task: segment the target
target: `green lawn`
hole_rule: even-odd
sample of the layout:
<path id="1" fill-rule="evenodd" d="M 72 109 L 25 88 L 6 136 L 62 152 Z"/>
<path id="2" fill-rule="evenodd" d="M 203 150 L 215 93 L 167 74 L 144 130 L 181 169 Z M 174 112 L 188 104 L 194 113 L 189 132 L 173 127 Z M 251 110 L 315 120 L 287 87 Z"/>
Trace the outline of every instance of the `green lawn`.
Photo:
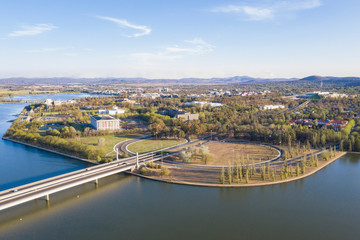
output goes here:
<path id="1" fill-rule="evenodd" d="M 160 140 L 148 139 L 150 140 L 146 140 L 133 143 L 128 146 L 128 150 L 134 152 L 138 152 L 139 154 L 153 151 L 153 149 L 157 149 L 156 150 L 169 147 L 183 143 L 187 142 L 186 141 L 185 139 L 175 140 Z"/>
<path id="2" fill-rule="evenodd" d="M 52 116 L 59 115 L 59 112 L 44 112 L 43 111 L 42 116 Z"/>
<path id="3" fill-rule="evenodd" d="M 128 139 L 135 138 L 139 137 L 141 135 L 139 135 L 133 134 L 135 135 L 130 135 L 112 136 L 113 135 L 106 136 L 86 137 L 81 137 L 80 140 L 83 143 L 91 145 L 98 146 L 99 139 L 101 138 L 105 139 L 104 144 L 101 146 L 99 147 L 103 147 L 107 153 L 109 153 L 114 150 L 113 149 L 114 145 L 120 142 Z"/>

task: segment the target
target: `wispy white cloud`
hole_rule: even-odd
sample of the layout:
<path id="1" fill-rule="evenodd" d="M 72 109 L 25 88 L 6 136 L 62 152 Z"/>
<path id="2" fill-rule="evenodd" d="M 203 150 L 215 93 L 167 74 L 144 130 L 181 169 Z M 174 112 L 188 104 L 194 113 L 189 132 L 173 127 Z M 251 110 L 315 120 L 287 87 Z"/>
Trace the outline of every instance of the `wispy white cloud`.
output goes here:
<path id="1" fill-rule="evenodd" d="M 211 10 L 212 12 L 229 13 L 236 13 L 244 15 L 250 20 L 261 20 L 273 18 L 274 14 L 274 10 L 270 8 L 255 7 L 249 6 L 244 6 L 229 5 L 225 6 L 217 7 Z"/>
<path id="2" fill-rule="evenodd" d="M 208 43 L 200 38 L 195 38 L 191 40 L 185 40 L 181 46 L 177 45 L 163 48 L 161 51 L 154 53 L 135 53 L 130 55 L 131 58 L 143 64 L 150 64 L 162 62 L 167 61 L 173 61 L 191 55 L 202 55 L 210 52 L 214 50 L 215 46 Z"/>
<path id="3" fill-rule="evenodd" d="M 117 24 L 122 27 L 128 28 L 141 31 L 130 35 L 125 35 L 128 37 L 138 37 L 148 35 L 151 33 L 152 29 L 147 26 L 140 25 L 136 25 L 131 23 L 126 20 L 103 16 L 97 16 L 97 18 L 109 21 Z"/>
<path id="4" fill-rule="evenodd" d="M 185 40 L 184 42 L 191 46 L 185 47 L 174 46 L 172 47 L 167 47 L 166 50 L 167 53 L 179 53 L 198 54 L 204 54 L 210 52 L 214 50 L 215 46 L 212 45 L 206 42 L 200 38 L 195 38 L 191 40 Z"/>
<path id="5" fill-rule="evenodd" d="M 22 28 L 23 29 L 14 31 L 8 34 L 8 36 L 12 37 L 31 36 L 38 35 L 43 33 L 47 31 L 54 30 L 52 29 L 58 28 L 52 24 L 34 24 L 36 25 L 28 26 L 22 26 Z"/>
<path id="6" fill-rule="evenodd" d="M 281 14 L 298 11 L 316 8 L 321 6 L 322 4 L 320 0 L 301 0 L 297 1 L 285 0 L 283 1 L 271 0 L 259 4 L 259 2 L 255 5 L 231 5 L 219 6 L 214 8 L 210 10 L 211 12 L 222 13 L 234 13 L 238 14 L 242 16 L 247 20 L 256 21 L 267 20 L 272 19 Z"/>

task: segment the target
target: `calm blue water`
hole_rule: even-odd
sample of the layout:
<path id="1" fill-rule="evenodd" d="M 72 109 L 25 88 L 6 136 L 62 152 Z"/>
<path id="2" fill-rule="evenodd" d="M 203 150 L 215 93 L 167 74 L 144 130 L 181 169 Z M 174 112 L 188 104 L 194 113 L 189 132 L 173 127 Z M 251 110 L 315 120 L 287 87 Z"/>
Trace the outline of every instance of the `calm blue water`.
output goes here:
<path id="1" fill-rule="evenodd" d="M 98 189 L 90 183 L 50 196 L 50 206 L 46 206 L 45 201 L 38 200 L 0 212 L 0 239 L 137 239 L 172 240 L 195 239 L 213 240 L 232 239 L 309 240 L 360 240 L 360 155 L 351 154 L 343 157 L 319 172 L 305 179 L 285 184 L 264 187 L 227 189 L 195 187 L 169 184 L 146 180 L 121 174 L 100 180 Z M 5 186 L 28 180 L 32 177 L 37 177 L 82 167 L 80 163 L 71 160 L 13 144 L 9 144 L 1 141 L 1 169 L 0 181 Z M 0 109 L 6 109 L 10 112 L 18 112 L 11 107 L 0 105 Z M 2 128 L 8 126 L 2 120 L 9 118 L 1 115 L 0 123 Z M 21 105 L 16 106 L 21 110 Z"/>
<path id="2" fill-rule="evenodd" d="M 89 164 L 85 163 L 61 156 L 21 145 L 0 139 L 0 191 L 6 189 L 53 176 L 72 171 L 87 167 Z M 4 136 L 3 135 L 11 124 L 11 123 L 7 121 L 17 118 L 12 115 L 20 113 L 26 104 L 20 103 L 16 103 L 8 104 L 0 103 L 0 136 Z M 85 97 L 85 94 L 77 95 L 73 94 L 69 95 L 63 94 L 54 95 L 54 98 L 61 100 L 71 99 L 77 97 Z M 41 100 L 53 97 L 49 95 L 30 95 L 18 99 L 37 100 Z"/>

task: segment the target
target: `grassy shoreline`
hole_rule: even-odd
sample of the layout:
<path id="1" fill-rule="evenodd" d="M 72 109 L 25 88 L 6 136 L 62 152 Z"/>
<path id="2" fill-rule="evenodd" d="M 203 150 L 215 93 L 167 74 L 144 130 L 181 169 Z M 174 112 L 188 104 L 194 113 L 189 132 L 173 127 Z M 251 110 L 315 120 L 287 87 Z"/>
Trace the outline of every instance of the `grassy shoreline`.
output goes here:
<path id="1" fill-rule="evenodd" d="M 2 139 L 8 141 L 24 145 L 30 147 L 36 148 L 41 150 L 53 153 L 63 156 L 71 158 L 76 160 L 85 162 L 90 163 L 95 165 L 99 164 L 101 164 L 95 161 L 92 161 L 88 159 L 82 158 L 69 154 L 53 150 L 45 148 L 35 145 L 23 142 L 6 137 L 2 137 Z"/>
<path id="2" fill-rule="evenodd" d="M 222 184 L 204 183 L 185 181 L 178 180 L 170 178 L 164 178 L 149 176 L 142 175 L 138 173 L 127 171 L 126 173 L 136 176 L 151 180 L 159 181 L 161 182 L 177 184 L 193 186 L 210 187 L 223 187 L 227 188 L 242 187 L 254 187 L 274 185 L 279 184 L 286 183 L 302 179 L 312 175 L 326 167 L 334 162 L 338 159 L 347 154 L 349 152 L 341 152 L 334 157 L 330 159 L 323 164 L 307 173 L 299 176 L 288 178 L 283 180 L 279 180 L 270 182 L 250 183 L 246 184 L 243 183 L 239 184 L 233 183 L 235 184 Z M 3 136 L 2 139 L 16 143 L 35 148 L 45 151 L 60 155 L 74 159 L 80 161 L 96 165 L 100 163 L 93 161 L 75 156 L 68 154 L 45 148 L 35 145 L 26 143 L 9 138 Z"/>

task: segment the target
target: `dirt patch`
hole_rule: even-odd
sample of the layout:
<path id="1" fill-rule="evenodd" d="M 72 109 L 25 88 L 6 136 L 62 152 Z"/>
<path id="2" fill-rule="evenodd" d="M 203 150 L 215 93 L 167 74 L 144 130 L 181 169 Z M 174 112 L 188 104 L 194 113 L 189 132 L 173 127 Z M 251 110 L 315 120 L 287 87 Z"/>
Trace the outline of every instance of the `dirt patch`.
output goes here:
<path id="1" fill-rule="evenodd" d="M 211 169 L 207 168 L 183 166 L 169 167 L 170 172 L 169 176 L 164 178 L 154 177 L 156 179 L 173 182 L 184 182 L 190 184 L 215 184 L 221 186 L 240 186 L 263 185 L 281 183 L 299 179 L 310 175 L 314 173 L 333 162 L 338 158 L 345 154 L 339 151 L 337 154 L 327 161 L 319 158 L 316 164 L 317 166 L 313 165 L 316 162 L 307 160 L 304 166 L 304 172 L 298 167 L 299 173 L 297 173 L 297 165 L 288 165 L 285 169 L 283 164 L 279 166 L 260 167 L 248 168 L 249 173 L 248 178 L 244 175 L 241 176 L 241 179 L 236 177 L 233 172 L 234 168 L 231 169 L 232 180 L 230 184 L 228 177 L 225 179 L 224 184 L 221 184 L 221 180 L 220 176 L 222 169 Z"/>
<path id="2" fill-rule="evenodd" d="M 210 165 L 215 163 L 219 165 L 226 165 L 230 162 L 237 161 L 243 159 L 243 161 L 254 161 L 255 163 L 264 161 L 269 160 L 277 156 L 278 152 L 273 148 L 269 146 L 261 145 L 250 144 L 240 143 L 215 143 L 210 145 L 209 143 L 208 148 L 213 160 L 210 161 Z"/>

